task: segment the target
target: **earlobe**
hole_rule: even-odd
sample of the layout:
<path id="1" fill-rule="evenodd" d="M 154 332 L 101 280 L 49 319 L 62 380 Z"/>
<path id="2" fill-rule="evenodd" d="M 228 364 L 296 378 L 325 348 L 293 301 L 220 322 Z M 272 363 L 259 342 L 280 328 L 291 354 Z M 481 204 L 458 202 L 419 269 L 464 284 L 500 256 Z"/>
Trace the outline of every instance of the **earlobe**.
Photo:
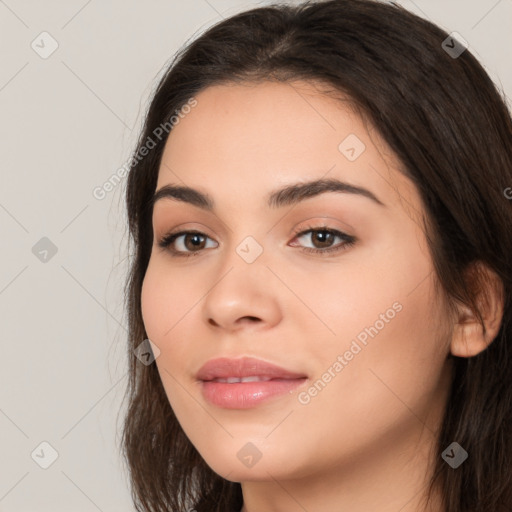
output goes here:
<path id="1" fill-rule="evenodd" d="M 475 321 L 454 324 L 452 336 L 451 349 L 452 355 L 460 357 L 472 357 L 486 349 L 489 343 L 483 333 L 483 329 L 475 316 Z"/>
<path id="2" fill-rule="evenodd" d="M 451 352 L 454 356 L 463 357 L 473 357 L 487 348 L 496 337 L 500 329 L 503 317 L 504 307 L 504 289 L 503 282 L 496 273 L 478 261 L 470 272 L 473 286 L 479 287 L 477 298 L 477 303 L 485 326 L 481 325 L 478 317 L 466 304 L 458 307 L 458 317 L 453 325 L 451 345 Z"/>

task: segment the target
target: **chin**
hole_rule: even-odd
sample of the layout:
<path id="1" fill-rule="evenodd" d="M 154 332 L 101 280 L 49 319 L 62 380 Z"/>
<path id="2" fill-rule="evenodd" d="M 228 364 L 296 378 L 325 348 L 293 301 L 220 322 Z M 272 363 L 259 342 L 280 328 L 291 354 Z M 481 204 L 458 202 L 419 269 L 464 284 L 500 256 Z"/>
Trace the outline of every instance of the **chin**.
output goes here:
<path id="1" fill-rule="evenodd" d="M 302 470 L 294 465 L 294 461 L 283 455 L 266 456 L 260 452 L 259 455 L 253 444 L 248 442 L 240 448 L 232 449 L 233 457 L 226 457 L 232 451 L 229 449 L 217 454 L 211 453 L 206 457 L 202 457 L 208 465 L 213 471 L 226 480 L 234 482 L 251 481 L 267 481 L 273 478 L 284 479 L 292 476 L 300 478 L 305 473 L 307 473 L 307 469 Z"/>

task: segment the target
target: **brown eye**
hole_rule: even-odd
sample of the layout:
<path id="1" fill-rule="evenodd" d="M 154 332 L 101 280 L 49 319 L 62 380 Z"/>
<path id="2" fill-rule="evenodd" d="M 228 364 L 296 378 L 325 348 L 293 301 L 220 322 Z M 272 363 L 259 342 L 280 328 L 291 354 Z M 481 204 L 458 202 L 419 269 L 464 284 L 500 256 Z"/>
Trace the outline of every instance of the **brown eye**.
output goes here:
<path id="1" fill-rule="evenodd" d="M 330 246 L 336 237 L 330 232 L 326 230 L 321 231 L 315 231 L 311 238 L 312 241 L 316 248 L 325 248 Z"/>
<path id="2" fill-rule="evenodd" d="M 192 250 L 199 249 L 203 248 L 206 239 L 203 235 L 195 233 L 191 233 L 184 235 L 183 244 L 187 250 Z"/>
<path id="3" fill-rule="evenodd" d="M 161 239 L 157 244 L 162 248 L 168 248 L 169 251 L 175 255 L 180 256 L 194 256 L 200 253 L 202 249 L 206 248 L 206 241 L 210 238 L 203 233 L 194 231 L 183 231 L 181 232 L 168 234 Z"/>
<path id="4" fill-rule="evenodd" d="M 306 252 L 313 253 L 323 254 L 331 252 L 340 251 L 348 248 L 355 244 L 356 238 L 336 230 L 325 227 L 316 227 L 298 233 L 295 238 L 298 239 L 305 238 L 306 240 L 309 238 L 313 247 L 303 247 L 302 250 Z M 336 238 L 341 239 L 342 242 L 335 245 L 333 244 Z"/>

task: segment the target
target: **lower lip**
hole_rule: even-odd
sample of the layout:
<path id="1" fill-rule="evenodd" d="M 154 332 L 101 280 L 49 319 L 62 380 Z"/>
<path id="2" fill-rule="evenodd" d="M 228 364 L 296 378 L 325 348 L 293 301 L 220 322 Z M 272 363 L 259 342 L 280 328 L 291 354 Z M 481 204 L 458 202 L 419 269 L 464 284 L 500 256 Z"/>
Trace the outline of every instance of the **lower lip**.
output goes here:
<path id="1" fill-rule="evenodd" d="M 202 381 L 202 392 L 204 397 L 213 404 L 220 407 L 230 409 L 246 409 L 254 407 L 274 397 L 290 392 L 305 382 L 306 378 L 299 379 L 279 379 L 266 381 L 231 383 L 227 383 L 212 381 Z"/>

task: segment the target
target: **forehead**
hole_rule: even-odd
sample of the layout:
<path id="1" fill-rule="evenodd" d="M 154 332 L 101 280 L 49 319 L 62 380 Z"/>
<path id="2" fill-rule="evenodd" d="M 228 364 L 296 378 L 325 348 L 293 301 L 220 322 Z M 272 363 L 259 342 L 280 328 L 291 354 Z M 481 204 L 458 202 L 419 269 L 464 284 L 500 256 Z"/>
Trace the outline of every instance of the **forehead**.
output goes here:
<path id="1" fill-rule="evenodd" d="M 197 105 L 171 130 L 164 153 L 164 160 L 178 158 L 182 162 L 191 159 L 198 160 L 205 157 L 209 160 L 228 161 L 244 155 L 253 159 L 270 161 L 269 156 L 280 160 L 299 161 L 305 158 L 317 158 L 319 150 L 328 150 L 326 157 L 333 154 L 338 156 L 337 140 L 342 141 L 344 133 L 366 131 L 364 124 L 351 110 L 347 102 L 343 103 L 318 92 L 314 84 L 303 82 L 283 83 L 275 82 L 250 83 L 218 85 L 206 88 L 196 96 Z M 251 163 L 246 157 L 245 168 Z M 214 147 L 214 155 L 207 151 Z"/>
<path id="2" fill-rule="evenodd" d="M 173 128 L 166 143 L 158 178 L 157 189 L 168 183 L 183 184 L 208 191 L 214 196 L 227 196 L 250 190 L 252 194 L 241 199 L 241 204 L 260 196 L 280 185 L 321 178 L 337 178 L 350 183 L 370 188 L 386 204 L 396 204 L 400 197 L 407 197 L 414 203 L 412 183 L 397 170 L 400 163 L 372 125 L 361 118 L 346 98 L 327 95 L 319 83 L 297 81 L 288 83 L 270 82 L 216 85 L 207 88 L 196 95 L 197 104 Z"/>

